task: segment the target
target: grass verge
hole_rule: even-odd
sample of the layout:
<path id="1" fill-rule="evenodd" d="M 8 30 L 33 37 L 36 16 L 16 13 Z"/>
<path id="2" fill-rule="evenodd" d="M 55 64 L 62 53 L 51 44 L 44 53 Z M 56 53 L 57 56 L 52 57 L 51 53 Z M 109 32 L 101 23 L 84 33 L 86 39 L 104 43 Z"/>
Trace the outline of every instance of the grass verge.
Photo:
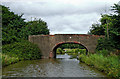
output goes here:
<path id="1" fill-rule="evenodd" d="M 85 63 L 90 66 L 94 67 L 100 71 L 106 73 L 107 75 L 111 77 L 120 78 L 120 61 L 118 56 L 116 55 L 111 55 L 106 57 L 101 54 L 88 54 L 90 55 L 81 54 L 80 56 L 79 54 L 79 59 L 80 61 Z"/>

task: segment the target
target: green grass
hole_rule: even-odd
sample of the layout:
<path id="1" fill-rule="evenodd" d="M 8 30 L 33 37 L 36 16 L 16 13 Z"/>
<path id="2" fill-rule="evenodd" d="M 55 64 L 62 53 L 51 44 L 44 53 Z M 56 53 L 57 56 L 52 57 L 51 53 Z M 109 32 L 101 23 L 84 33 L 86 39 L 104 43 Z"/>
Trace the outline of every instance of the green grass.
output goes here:
<path id="1" fill-rule="evenodd" d="M 107 74 L 108 76 L 118 78 L 120 77 L 120 61 L 118 56 L 116 55 L 111 55 L 106 57 L 101 54 L 91 54 L 87 55 L 81 54 L 80 56 L 79 54 L 79 59 L 80 61 L 85 63 L 90 66 L 94 67 L 100 71 L 101 71 Z"/>
<path id="2" fill-rule="evenodd" d="M 21 60 L 29 60 L 40 59 L 42 55 L 41 54 L 40 50 L 37 45 L 33 44 L 28 41 L 22 41 L 20 42 L 16 42 L 12 44 L 3 45 L 2 50 L 2 66 L 4 66 L 17 62 Z"/>

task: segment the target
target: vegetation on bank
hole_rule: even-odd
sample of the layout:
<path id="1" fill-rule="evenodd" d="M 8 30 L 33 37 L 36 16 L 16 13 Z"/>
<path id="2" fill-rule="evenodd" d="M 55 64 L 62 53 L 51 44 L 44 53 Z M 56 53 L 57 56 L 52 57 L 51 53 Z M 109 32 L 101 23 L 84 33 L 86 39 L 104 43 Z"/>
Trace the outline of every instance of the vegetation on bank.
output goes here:
<path id="1" fill-rule="evenodd" d="M 105 35 L 105 37 L 104 38 L 100 38 L 98 41 L 97 48 L 96 47 L 96 52 L 95 54 L 91 54 L 87 55 L 82 54 L 79 56 L 79 60 L 89 65 L 94 67 L 103 72 L 107 73 L 109 76 L 117 78 L 120 78 L 120 40 L 119 42 L 120 36 L 120 4 L 118 3 L 119 4 L 114 4 L 114 7 L 113 5 L 111 11 L 115 12 L 113 13 L 115 14 L 102 14 L 101 16 L 100 23 L 96 23 L 92 24 L 92 28 L 91 26 L 89 33 L 88 31 L 88 34 L 97 35 Z"/>
<path id="2" fill-rule="evenodd" d="M 120 61 L 118 56 L 113 54 L 111 54 L 111 55 L 106 57 L 101 54 L 90 54 L 89 52 L 89 55 L 81 54 L 79 56 L 79 60 L 82 62 L 86 63 L 86 64 L 95 68 L 102 72 L 106 73 L 108 76 L 118 78 L 120 77 Z"/>
<path id="3" fill-rule="evenodd" d="M 9 7 L 6 7 L 2 5 L 0 5 L 1 8 L 2 6 L 2 46 L 3 44 L 2 49 L 2 66 L 4 66 L 15 63 L 21 60 L 25 60 L 40 59 L 41 57 L 41 53 L 38 47 L 35 45 L 27 41 L 24 40 L 28 40 L 28 36 L 31 35 L 42 35 L 40 34 L 44 35 L 49 34 L 49 30 L 46 22 L 40 19 L 39 20 L 35 19 L 36 20 L 26 22 L 24 18 L 22 18 L 23 14 L 19 15 L 14 13 L 15 12 L 10 11 Z"/>
<path id="4" fill-rule="evenodd" d="M 17 62 L 21 60 L 27 60 L 40 59 L 42 55 L 41 54 L 40 50 L 37 45 L 30 43 L 32 42 L 26 41 L 22 41 L 20 42 L 16 42 L 12 44 L 8 44 L 3 46 L 2 49 L 3 49 L 2 53 L 3 51 L 2 56 L 2 65 L 4 66 Z"/>

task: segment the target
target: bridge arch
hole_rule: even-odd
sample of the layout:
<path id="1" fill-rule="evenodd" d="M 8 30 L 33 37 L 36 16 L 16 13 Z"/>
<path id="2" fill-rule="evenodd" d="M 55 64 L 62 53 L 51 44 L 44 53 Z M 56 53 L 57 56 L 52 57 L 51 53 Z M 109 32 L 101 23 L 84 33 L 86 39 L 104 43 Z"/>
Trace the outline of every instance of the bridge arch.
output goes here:
<path id="1" fill-rule="evenodd" d="M 53 58 L 56 58 L 56 51 L 58 47 L 64 44 L 78 44 L 82 46 L 82 48 L 83 46 L 85 50 L 86 48 L 86 55 L 88 51 L 88 50 L 86 46 L 78 42 L 59 42 L 61 43 L 56 43 L 58 44 L 54 45 L 51 51 L 53 55 Z"/>

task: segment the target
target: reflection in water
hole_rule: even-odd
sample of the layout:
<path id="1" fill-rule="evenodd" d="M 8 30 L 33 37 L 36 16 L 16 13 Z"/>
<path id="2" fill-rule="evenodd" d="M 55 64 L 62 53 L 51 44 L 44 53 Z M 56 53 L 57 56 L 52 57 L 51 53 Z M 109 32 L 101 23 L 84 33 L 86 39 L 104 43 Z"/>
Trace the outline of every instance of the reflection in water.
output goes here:
<path id="1" fill-rule="evenodd" d="M 71 57 L 67 55 L 59 55 L 58 54 L 57 59 L 48 59 L 32 60 L 22 61 L 18 63 L 8 66 L 4 68 L 3 69 L 3 76 L 21 77 L 102 77 L 106 76 L 96 70 L 93 70 L 93 69 L 89 67 L 84 64 L 80 63 L 79 65 L 79 61 L 76 59 L 68 59 Z"/>

